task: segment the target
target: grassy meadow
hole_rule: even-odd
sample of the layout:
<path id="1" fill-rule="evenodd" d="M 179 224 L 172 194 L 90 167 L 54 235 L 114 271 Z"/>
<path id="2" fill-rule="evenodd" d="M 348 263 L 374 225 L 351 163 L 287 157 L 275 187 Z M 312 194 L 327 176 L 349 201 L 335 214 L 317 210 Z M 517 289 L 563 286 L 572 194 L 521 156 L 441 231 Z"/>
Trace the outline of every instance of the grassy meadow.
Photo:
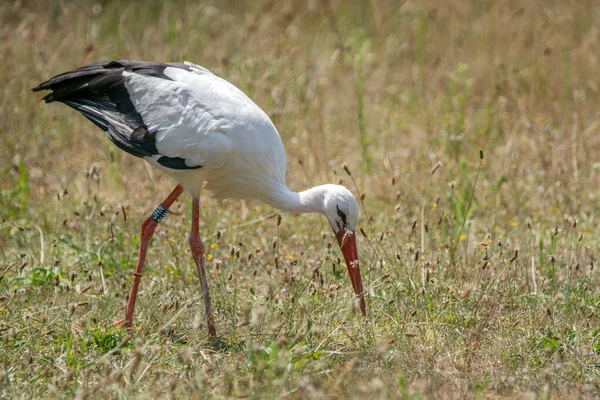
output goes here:
<path id="1" fill-rule="evenodd" d="M 381 399 L 527 398 L 600 398 L 600 6 L 594 1 L 266 1 L 11 1 L 0 3 L 0 381 L 0 398 L 365 398 Z M 269 114 L 281 135 L 288 154 L 288 185 L 296 191 L 329 182 L 342 183 L 362 199 L 358 243 L 367 300 L 367 319 L 360 315 L 336 241 L 323 216 L 288 216 L 263 205 L 236 201 L 218 203 L 206 192 L 201 199 L 201 231 L 206 248 L 207 272 L 222 349 L 211 346 L 205 324 L 201 291 L 188 244 L 191 202 L 183 197 L 156 229 L 137 301 L 135 330 L 108 327 L 122 316 L 137 256 L 141 223 L 176 184 L 166 176 L 114 147 L 100 130 L 65 105 L 44 105 L 30 89 L 49 77 L 90 62 L 116 58 L 170 62 L 192 60 L 238 86 Z"/>

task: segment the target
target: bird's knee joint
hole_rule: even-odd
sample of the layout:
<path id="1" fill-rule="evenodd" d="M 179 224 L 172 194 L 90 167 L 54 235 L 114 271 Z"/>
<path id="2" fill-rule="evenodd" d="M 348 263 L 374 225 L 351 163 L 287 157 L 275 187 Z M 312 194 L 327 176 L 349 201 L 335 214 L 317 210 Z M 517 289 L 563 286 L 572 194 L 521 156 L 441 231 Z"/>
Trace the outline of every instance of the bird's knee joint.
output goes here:
<path id="1" fill-rule="evenodd" d="M 204 246 L 199 236 L 191 234 L 189 238 L 189 243 L 192 250 L 196 252 L 203 253 L 204 253 Z"/>

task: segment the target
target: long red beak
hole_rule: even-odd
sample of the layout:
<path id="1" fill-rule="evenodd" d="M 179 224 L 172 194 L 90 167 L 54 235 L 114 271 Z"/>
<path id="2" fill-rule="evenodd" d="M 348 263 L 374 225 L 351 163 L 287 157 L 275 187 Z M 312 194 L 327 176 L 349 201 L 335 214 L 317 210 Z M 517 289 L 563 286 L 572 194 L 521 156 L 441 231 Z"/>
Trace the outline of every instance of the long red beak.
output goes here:
<path id="1" fill-rule="evenodd" d="M 363 289 L 356 243 L 356 237 L 354 232 L 346 231 L 342 229 L 340 233 L 336 235 L 347 267 L 354 291 L 359 298 L 360 309 L 363 315 L 366 316 L 366 306 Z"/>

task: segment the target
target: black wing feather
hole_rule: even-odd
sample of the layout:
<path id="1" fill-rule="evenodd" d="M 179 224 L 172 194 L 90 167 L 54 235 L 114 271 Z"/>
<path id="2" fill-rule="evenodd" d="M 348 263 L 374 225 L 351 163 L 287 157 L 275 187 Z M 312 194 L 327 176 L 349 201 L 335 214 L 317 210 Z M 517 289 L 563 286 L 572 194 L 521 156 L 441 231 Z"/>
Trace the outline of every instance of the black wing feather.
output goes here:
<path id="1" fill-rule="evenodd" d="M 58 101 L 67 105 L 76 110 L 105 132 L 110 140 L 121 149 L 137 157 L 149 157 L 160 155 L 156 162 L 168 168 L 180 170 L 201 168 L 201 166 L 187 166 L 184 158 L 163 156 L 157 150 L 155 140 L 156 132 L 150 132 L 132 103 L 125 85 L 127 78 L 122 75 L 124 71 L 133 72 L 163 79 L 172 80 L 163 73 L 168 66 L 192 71 L 190 67 L 181 63 L 171 63 L 167 64 L 155 62 L 117 60 L 90 64 L 58 75 L 39 85 L 32 91 L 51 90 L 43 99 L 47 103 Z"/>

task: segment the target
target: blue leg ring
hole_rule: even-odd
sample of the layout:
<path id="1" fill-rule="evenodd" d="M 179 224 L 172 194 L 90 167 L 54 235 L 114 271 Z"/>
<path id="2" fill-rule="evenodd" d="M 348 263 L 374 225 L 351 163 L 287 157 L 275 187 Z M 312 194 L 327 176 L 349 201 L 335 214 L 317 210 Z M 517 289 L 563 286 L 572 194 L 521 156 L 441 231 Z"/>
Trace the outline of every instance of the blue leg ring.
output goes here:
<path id="1" fill-rule="evenodd" d="M 156 209 L 152 212 L 151 217 L 155 222 L 160 223 L 161 221 L 168 212 L 169 211 L 161 202 Z"/>

